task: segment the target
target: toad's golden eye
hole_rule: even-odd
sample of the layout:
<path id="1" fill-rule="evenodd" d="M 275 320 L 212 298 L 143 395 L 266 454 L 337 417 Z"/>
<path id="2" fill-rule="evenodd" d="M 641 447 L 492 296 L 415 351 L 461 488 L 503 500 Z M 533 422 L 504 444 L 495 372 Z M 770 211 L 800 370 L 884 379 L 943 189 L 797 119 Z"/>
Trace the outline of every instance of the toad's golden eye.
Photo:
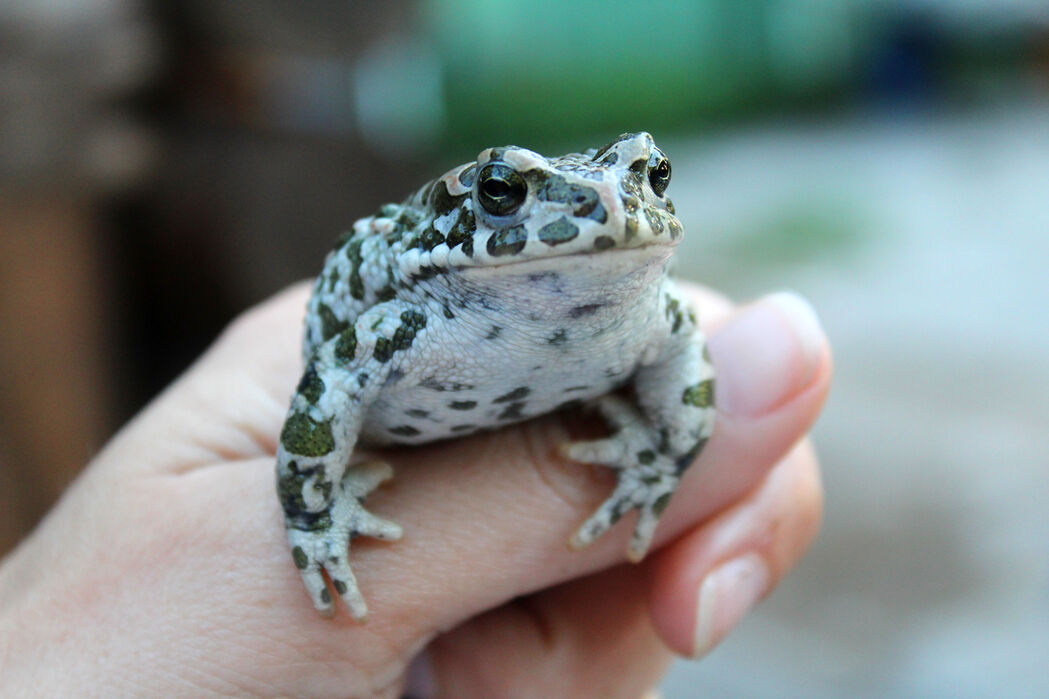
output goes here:
<path id="1" fill-rule="evenodd" d="M 477 181 L 477 198 L 487 212 L 496 216 L 505 216 L 516 212 L 524 202 L 527 196 L 527 186 L 521 175 L 504 163 L 496 162 L 485 165 L 479 173 Z"/>
<path id="2" fill-rule="evenodd" d="M 649 167 L 649 181 L 653 191 L 658 196 L 662 197 L 666 190 L 670 182 L 671 176 L 671 168 L 669 160 L 664 157 L 660 157 L 657 162 Z"/>

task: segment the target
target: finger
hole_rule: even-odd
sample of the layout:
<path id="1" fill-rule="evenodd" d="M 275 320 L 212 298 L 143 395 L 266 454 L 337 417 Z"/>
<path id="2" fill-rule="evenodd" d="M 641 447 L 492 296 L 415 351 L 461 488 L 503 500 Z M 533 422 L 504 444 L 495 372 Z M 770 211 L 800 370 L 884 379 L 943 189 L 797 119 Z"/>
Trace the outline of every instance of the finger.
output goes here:
<path id="1" fill-rule="evenodd" d="M 653 558 L 649 592 L 653 621 L 660 635 L 670 648 L 683 655 L 699 657 L 710 651 L 759 600 L 767 595 L 804 554 L 818 531 L 822 509 L 822 490 L 816 457 L 809 443 L 804 441 L 773 469 L 758 488 L 728 510 L 677 539 Z"/>
<path id="2" fill-rule="evenodd" d="M 519 696 L 638 698 L 658 683 L 672 657 L 651 625 L 645 597 L 645 572 L 641 566 L 621 565 L 594 575 L 512 601 L 438 637 L 425 651 L 426 664 L 410 675 L 407 695 L 470 697 Z"/>
<path id="3" fill-rule="evenodd" d="M 822 496 L 815 454 L 805 441 L 776 466 L 762 484 L 739 504 L 674 542 L 643 566 L 620 566 L 513 601 L 437 638 L 426 650 L 424 664 L 414 664 L 407 689 L 409 696 L 450 696 L 463 697 L 504 695 L 637 697 L 657 683 L 669 660 L 668 646 L 685 655 L 701 656 L 728 632 L 748 605 L 726 596 L 742 591 L 765 596 L 808 548 L 819 526 Z M 767 576 L 742 577 L 752 555 L 771 561 Z M 703 583 L 716 561 L 729 559 L 716 570 L 738 586 Z M 726 591 L 717 607 L 711 603 L 711 589 Z M 706 589 L 708 599 L 702 601 L 698 591 Z M 700 619 L 697 609 L 707 613 Z"/>
<path id="4" fill-rule="evenodd" d="M 190 369 L 163 392 L 116 436 L 98 456 L 100 465 L 165 473 L 181 473 L 233 460 L 273 455 L 290 398 L 302 369 L 301 348 L 302 326 L 310 286 L 301 282 L 240 315 Z"/>

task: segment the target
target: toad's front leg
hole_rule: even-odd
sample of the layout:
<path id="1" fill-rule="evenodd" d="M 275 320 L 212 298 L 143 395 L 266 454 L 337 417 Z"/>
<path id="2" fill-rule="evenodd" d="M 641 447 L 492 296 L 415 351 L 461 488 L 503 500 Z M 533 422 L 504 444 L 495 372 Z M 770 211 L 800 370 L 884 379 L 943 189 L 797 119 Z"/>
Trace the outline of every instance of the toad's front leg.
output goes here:
<path id="1" fill-rule="evenodd" d="M 317 610 L 326 615 L 333 614 L 333 601 L 321 571 L 326 571 L 336 592 L 340 595 L 355 618 L 363 619 L 368 611 L 348 561 L 348 545 L 353 536 L 367 536 L 394 541 L 402 536 L 400 526 L 370 514 L 361 504 L 365 496 L 393 474 L 391 468 L 382 462 L 347 466 L 369 405 L 374 401 L 399 352 L 409 349 L 427 322 L 423 313 L 393 300 L 373 308 L 319 346 L 306 367 L 282 429 L 277 456 L 277 489 L 283 508 L 293 558 Z"/>
<path id="2" fill-rule="evenodd" d="M 615 432 L 606 439 L 565 444 L 562 452 L 572 460 L 603 465 L 617 469 L 617 484 L 612 494 L 572 537 L 571 544 L 576 548 L 588 545 L 633 508 L 639 512 L 627 553 L 633 562 L 643 558 L 650 545 L 660 516 L 676 489 L 681 476 L 703 448 L 714 428 L 713 370 L 705 349 L 705 340 L 696 325 L 695 317 L 673 285 L 668 284 L 660 307 L 660 324 L 665 330 L 665 343 L 655 361 L 638 369 L 634 385 L 638 405 L 616 395 L 605 396 L 596 403 L 599 410 Z"/>

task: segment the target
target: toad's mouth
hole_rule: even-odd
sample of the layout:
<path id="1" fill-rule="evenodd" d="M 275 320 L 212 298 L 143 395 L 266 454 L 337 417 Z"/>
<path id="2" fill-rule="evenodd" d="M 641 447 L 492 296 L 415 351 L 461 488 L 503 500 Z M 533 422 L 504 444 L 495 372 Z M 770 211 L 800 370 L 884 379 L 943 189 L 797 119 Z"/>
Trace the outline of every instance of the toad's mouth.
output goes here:
<path id="1" fill-rule="evenodd" d="M 673 254 L 675 246 L 650 242 L 636 247 L 570 252 L 537 257 L 508 259 L 504 261 L 464 266 L 453 268 L 457 273 L 467 278 L 488 279 L 498 276 L 531 276 L 555 273 L 568 277 L 589 278 L 610 280 L 643 268 L 662 268 Z"/>

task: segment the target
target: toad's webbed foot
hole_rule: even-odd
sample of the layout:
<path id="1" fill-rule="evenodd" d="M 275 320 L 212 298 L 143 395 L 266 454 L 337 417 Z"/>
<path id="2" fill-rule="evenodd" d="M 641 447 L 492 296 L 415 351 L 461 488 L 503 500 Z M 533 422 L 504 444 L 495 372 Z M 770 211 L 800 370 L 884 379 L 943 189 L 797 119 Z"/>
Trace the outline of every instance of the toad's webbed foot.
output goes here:
<path id="1" fill-rule="evenodd" d="M 661 438 L 658 432 L 632 404 L 620 397 L 610 395 L 597 400 L 596 407 L 615 431 L 613 435 L 604 439 L 566 443 L 561 450 L 564 456 L 578 462 L 603 465 L 617 470 L 618 481 L 612 495 L 587 519 L 569 541 L 573 548 L 581 548 L 590 544 L 631 510 L 636 509 L 639 514 L 627 552 L 628 559 L 636 562 L 642 559 L 650 546 L 659 519 L 679 481 L 679 474 L 675 459 L 659 450 Z"/>
<path id="2" fill-rule="evenodd" d="M 337 593 L 342 597 L 354 618 L 360 620 L 366 617 L 367 607 L 348 562 L 348 551 L 350 539 L 356 536 L 366 536 L 387 540 L 398 540 L 402 534 L 401 526 L 377 517 L 366 511 L 361 503 L 364 497 L 392 475 L 392 467 L 380 461 L 349 466 L 332 498 L 329 508 L 312 516 L 308 522 L 308 527 L 291 526 L 287 531 L 293 558 L 316 608 L 322 614 L 331 615 L 334 611 L 332 598 L 321 571 L 327 572 Z"/>

